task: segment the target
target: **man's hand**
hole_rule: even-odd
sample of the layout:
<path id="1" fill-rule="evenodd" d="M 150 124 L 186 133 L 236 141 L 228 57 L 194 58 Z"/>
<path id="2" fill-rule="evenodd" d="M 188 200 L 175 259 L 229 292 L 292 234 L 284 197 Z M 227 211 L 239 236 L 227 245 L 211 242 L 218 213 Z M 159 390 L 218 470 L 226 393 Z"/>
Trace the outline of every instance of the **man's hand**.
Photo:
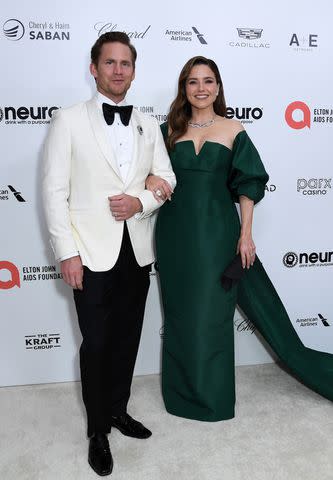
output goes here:
<path id="1" fill-rule="evenodd" d="M 136 197 L 129 195 L 125 194 L 116 195 L 108 198 L 109 200 L 110 208 L 112 214 L 117 221 L 123 221 L 129 219 L 137 213 L 142 211 L 142 205 L 140 200 Z"/>
<path id="2" fill-rule="evenodd" d="M 73 288 L 81 290 L 83 289 L 82 280 L 83 282 L 83 267 L 82 262 L 80 256 L 76 256 L 65 260 L 61 261 L 61 270 L 62 276 L 64 281 Z"/>

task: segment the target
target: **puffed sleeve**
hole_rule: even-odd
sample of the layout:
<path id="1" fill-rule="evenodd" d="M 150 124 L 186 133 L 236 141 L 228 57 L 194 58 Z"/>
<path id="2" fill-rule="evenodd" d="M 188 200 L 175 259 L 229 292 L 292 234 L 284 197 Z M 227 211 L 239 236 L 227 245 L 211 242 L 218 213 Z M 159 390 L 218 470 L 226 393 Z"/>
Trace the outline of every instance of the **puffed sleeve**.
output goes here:
<path id="1" fill-rule="evenodd" d="M 263 197 L 265 192 L 265 186 L 269 178 L 267 173 L 260 158 L 258 151 L 245 131 L 244 130 L 238 133 L 234 141 L 232 152 L 232 163 L 229 181 L 229 185 L 234 201 L 238 202 L 240 194 L 252 199 L 256 203 L 260 201 Z"/>

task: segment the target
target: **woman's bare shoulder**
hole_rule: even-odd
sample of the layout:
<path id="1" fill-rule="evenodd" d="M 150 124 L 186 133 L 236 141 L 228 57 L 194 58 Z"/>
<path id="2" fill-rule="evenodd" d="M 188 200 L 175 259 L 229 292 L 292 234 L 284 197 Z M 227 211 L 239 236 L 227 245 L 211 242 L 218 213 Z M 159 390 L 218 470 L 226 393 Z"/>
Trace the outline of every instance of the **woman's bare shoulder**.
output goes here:
<path id="1" fill-rule="evenodd" d="M 232 138 L 236 137 L 238 133 L 244 130 L 244 128 L 241 122 L 237 120 L 231 119 L 229 119 L 225 117 L 221 117 L 219 116 L 217 121 L 220 123 L 226 133 L 228 133 Z"/>

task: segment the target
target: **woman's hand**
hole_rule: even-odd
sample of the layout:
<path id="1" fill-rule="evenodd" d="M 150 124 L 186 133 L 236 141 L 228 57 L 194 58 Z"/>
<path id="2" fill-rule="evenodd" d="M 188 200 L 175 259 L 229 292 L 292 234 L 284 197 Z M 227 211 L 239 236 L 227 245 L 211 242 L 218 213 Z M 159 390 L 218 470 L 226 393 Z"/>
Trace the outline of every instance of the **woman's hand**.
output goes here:
<path id="1" fill-rule="evenodd" d="M 171 196 L 173 192 L 171 187 L 167 181 L 162 178 L 158 176 L 153 175 L 149 175 L 146 180 L 146 189 L 152 192 L 156 200 L 163 203 L 166 199 L 171 200 Z"/>
<path id="2" fill-rule="evenodd" d="M 242 267 L 245 268 L 245 267 L 249 269 L 253 264 L 255 259 L 255 254 L 256 248 L 251 235 L 247 234 L 249 235 L 241 235 L 238 242 L 237 247 L 237 254 L 240 253 L 242 262 Z"/>

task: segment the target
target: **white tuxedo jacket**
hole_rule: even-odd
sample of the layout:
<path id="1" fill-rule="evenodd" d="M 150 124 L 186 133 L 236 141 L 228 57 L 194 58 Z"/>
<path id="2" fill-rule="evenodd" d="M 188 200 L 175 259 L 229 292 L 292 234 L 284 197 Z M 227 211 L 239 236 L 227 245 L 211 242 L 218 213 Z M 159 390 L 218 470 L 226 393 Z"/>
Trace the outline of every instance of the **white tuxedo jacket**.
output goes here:
<path id="1" fill-rule="evenodd" d="M 103 115 L 95 97 L 89 101 L 64 109 L 59 109 L 53 116 L 52 122 L 45 145 L 43 171 L 43 199 L 51 244 L 57 259 L 78 251 L 84 264 L 94 271 L 104 271 L 112 268 L 118 258 L 123 234 L 123 223 L 115 220 L 109 208 L 109 196 L 125 193 L 140 198 L 144 210 L 138 218 L 133 217 L 126 221 L 136 259 L 141 267 L 154 261 L 152 213 L 160 206 L 151 192 L 145 189 L 145 181 L 149 173 L 160 176 L 166 180 L 174 187 L 176 182 L 158 123 L 154 118 L 133 110 L 131 121 L 128 128 L 133 128 L 134 138 L 132 165 L 125 182 L 121 179 L 112 147 L 106 133 Z"/>

